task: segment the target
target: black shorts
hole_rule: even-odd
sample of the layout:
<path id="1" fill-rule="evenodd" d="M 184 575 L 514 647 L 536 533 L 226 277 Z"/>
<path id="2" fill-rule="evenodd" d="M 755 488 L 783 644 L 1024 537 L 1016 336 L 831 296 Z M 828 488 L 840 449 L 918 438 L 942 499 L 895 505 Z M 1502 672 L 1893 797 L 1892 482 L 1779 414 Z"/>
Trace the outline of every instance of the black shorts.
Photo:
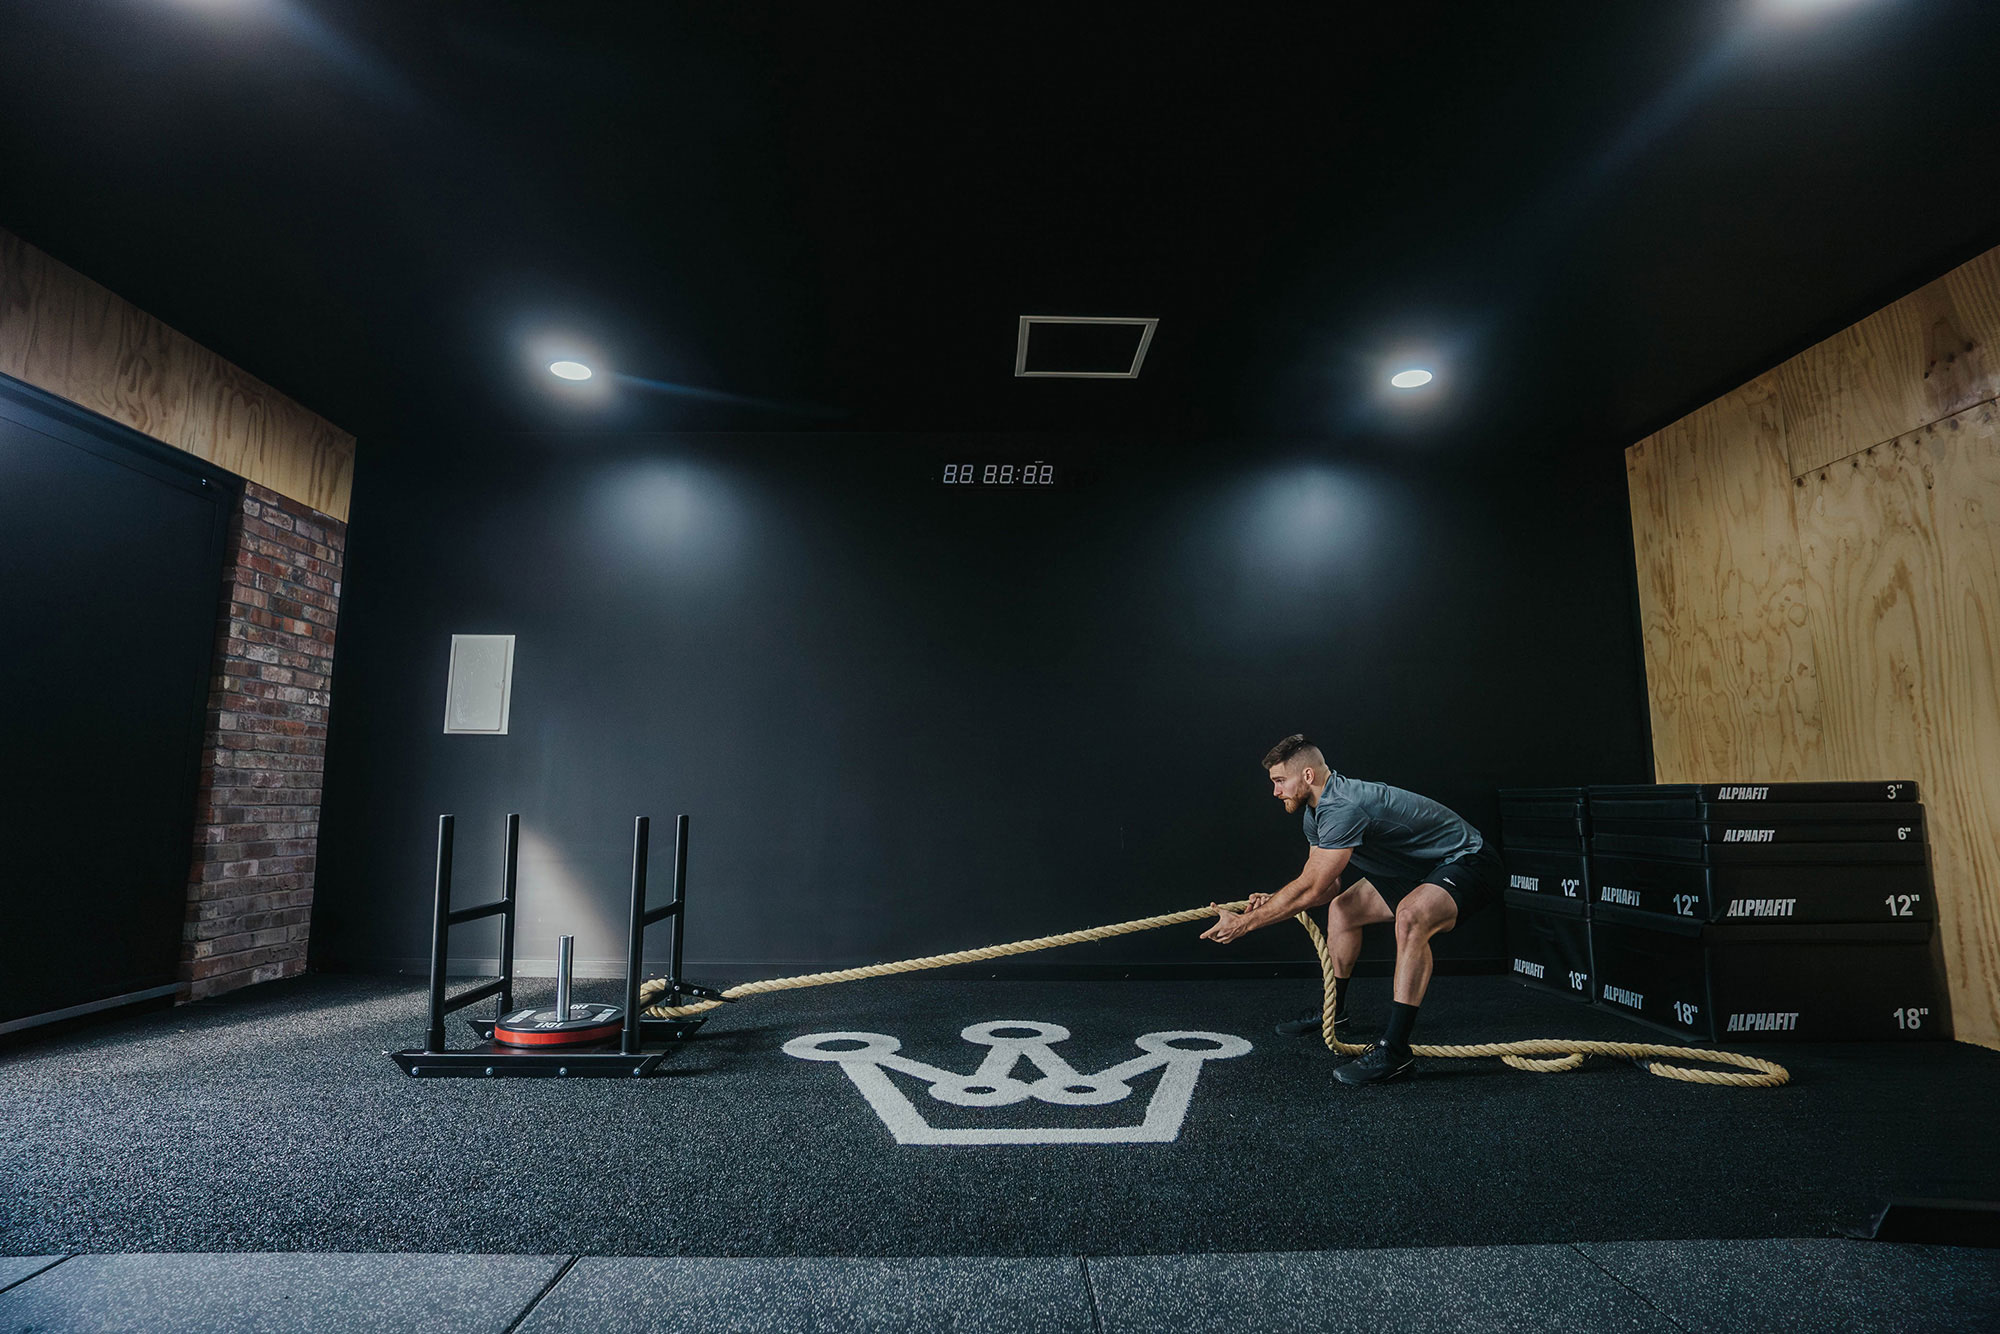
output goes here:
<path id="1" fill-rule="evenodd" d="M 1449 894 L 1457 905 L 1460 921 L 1499 899 L 1506 882 L 1505 866 L 1491 845 L 1485 845 L 1478 852 L 1443 862 L 1416 878 L 1385 877 L 1362 872 L 1351 865 L 1342 875 L 1342 887 L 1347 888 L 1364 879 L 1369 880 L 1391 910 L 1421 883 L 1437 884 Z"/>

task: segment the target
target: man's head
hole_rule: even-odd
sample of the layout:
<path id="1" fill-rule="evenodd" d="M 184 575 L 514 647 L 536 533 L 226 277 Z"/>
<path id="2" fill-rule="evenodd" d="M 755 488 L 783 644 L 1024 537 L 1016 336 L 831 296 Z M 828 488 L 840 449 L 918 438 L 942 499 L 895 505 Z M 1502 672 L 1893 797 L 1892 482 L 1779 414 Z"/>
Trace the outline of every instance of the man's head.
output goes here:
<path id="1" fill-rule="evenodd" d="M 1329 771 L 1322 751 L 1302 734 L 1294 734 L 1283 739 L 1267 753 L 1262 762 L 1273 783 L 1273 795 L 1282 800 L 1288 813 L 1296 813 L 1326 782 Z"/>

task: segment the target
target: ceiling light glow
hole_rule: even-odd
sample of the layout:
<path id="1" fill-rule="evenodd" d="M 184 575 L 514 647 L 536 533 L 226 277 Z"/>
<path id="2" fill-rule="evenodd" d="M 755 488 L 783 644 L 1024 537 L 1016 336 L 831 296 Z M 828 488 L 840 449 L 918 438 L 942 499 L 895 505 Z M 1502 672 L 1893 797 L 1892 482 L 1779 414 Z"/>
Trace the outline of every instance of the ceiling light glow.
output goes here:
<path id="1" fill-rule="evenodd" d="M 1434 377 L 1431 371 L 1419 368 L 1410 368 L 1398 372 L 1390 377 L 1390 385 L 1400 389 L 1412 389 L 1430 383 Z"/>
<path id="2" fill-rule="evenodd" d="M 1802 22 L 1858 4 L 1860 0 L 1756 0 L 1752 13 L 1761 19 L 1782 23 Z"/>
<path id="3" fill-rule="evenodd" d="M 559 360 L 550 364 L 549 369 L 551 373 L 562 379 L 572 381 L 584 381 L 590 379 L 593 373 L 590 367 L 579 362 L 571 360 Z"/>

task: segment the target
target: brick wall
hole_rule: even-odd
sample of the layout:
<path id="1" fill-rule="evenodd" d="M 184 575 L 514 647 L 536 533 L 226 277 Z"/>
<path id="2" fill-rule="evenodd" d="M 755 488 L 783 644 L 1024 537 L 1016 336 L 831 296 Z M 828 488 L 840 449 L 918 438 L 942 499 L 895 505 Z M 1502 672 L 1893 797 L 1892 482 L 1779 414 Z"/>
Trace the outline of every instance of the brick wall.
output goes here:
<path id="1" fill-rule="evenodd" d="M 346 525 L 254 483 L 246 483 L 239 512 L 231 526 L 227 600 L 218 628 L 181 962 L 182 1000 L 189 1000 L 304 971 L 310 925 L 331 674 Z"/>

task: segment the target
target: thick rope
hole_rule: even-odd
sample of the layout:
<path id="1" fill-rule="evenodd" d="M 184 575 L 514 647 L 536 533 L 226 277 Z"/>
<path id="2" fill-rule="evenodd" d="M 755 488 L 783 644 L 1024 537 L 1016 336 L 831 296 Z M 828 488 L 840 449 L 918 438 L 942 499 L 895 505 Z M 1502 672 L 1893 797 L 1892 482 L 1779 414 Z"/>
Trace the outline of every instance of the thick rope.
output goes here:
<path id="1" fill-rule="evenodd" d="M 1557 1073 L 1578 1068 L 1587 1056 L 1595 1055 L 1630 1060 L 1654 1075 L 1689 1082 L 1746 1087 L 1776 1087 L 1789 1081 L 1789 1071 L 1774 1062 L 1733 1052 L 1664 1045 L 1554 1039 L 1539 1039 L 1500 1043 L 1461 1045 L 1412 1045 L 1413 1055 L 1436 1058 L 1497 1057 L 1514 1068 L 1540 1073 Z M 1309 913 L 1296 914 L 1312 941 L 1323 972 L 1322 1038 L 1329 1049 L 1343 1055 L 1359 1055 L 1369 1049 L 1365 1045 L 1340 1042 L 1334 1035 L 1336 978 L 1324 935 Z M 1734 1066 L 1751 1073 L 1703 1069 L 1657 1063 L 1663 1057 Z"/>
<path id="2" fill-rule="evenodd" d="M 1207 907 L 1006 944 L 882 964 L 740 984 L 720 992 L 723 1001 L 705 1000 L 681 1006 L 654 1006 L 643 1011 L 646 1017 L 665 1019 L 688 1016 L 717 1008 L 719 1004 L 753 995 L 825 985 L 962 964 L 1108 938 L 1215 916 L 1215 909 Z M 641 1001 L 647 1002 L 666 991 L 666 981 L 651 978 L 641 985 Z M 1241 909 L 1247 905 L 1240 901 L 1223 907 Z"/>
<path id="3" fill-rule="evenodd" d="M 1681 1081 L 1745 1087 L 1774 1087 L 1789 1082 L 1788 1070 L 1770 1061 L 1726 1051 L 1651 1044 L 1539 1039 L 1503 1043 L 1412 1046 L 1413 1055 L 1431 1058 L 1497 1057 L 1512 1067 L 1544 1074 L 1576 1069 L 1588 1055 L 1608 1056 L 1631 1061 L 1652 1074 Z M 743 997 L 932 969 L 1060 947 L 1194 921 L 1216 915 L 1215 907 L 1205 907 L 1005 944 L 881 964 L 739 984 L 720 992 L 722 1000 L 703 1000 L 683 1005 L 653 1005 L 641 1012 L 648 1018 L 673 1019 L 703 1013 Z M 1340 1042 L 1334 1034 L 1336 978 L 1324 935 L 1308 913 L 1295 916 L 1310 936 L 1321 964 L 1323 977 L 1322 1038 L 1327 1048 L 1341 1055 L 1360 1055 L 1367 1046 Z M 652 978 L 641 985 L 641 1003 L 652 1001 L 667 990 L 666 980 Z M 1660 1057 L 1739 1067 L 1732 1072 L 1658 1063 Z M 1219 906 L 1238 912 L 1248 907 L 1245 900 Z"/>

